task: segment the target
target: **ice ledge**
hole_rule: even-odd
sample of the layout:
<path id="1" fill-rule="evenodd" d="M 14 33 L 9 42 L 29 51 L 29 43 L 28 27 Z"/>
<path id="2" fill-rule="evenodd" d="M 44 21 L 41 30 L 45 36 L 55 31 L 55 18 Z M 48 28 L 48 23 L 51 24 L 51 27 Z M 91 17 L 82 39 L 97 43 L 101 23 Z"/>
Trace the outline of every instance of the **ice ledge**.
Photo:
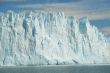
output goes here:
<path id="1" fill-rule="evenodd" d="M 93 26 L 91 26 L 88 19 L 86 18 L 82 18 L 76 21 L 77 20 L 73 17 L 66 17 L 64 13 L 65 12 L 57 11 L 43 11 L 38 10 L 34 11 L 25 12 L 19 12 L 9 11 L 4 13 L 0 13 L 0 65 L 3 66 L 10 66 L 15 65 L 13 66 L 20 65 L 50 65 L 55 64 L 53 65 L 62 64 L 92 64 L 97 63 L 95 64 L 104 63 L 110 63 L 110 58 L 109 60 L 110 55 L 110 51 L 108 45 L 107 41 L 106 43 L 106 39 L 103 34 L 104 33 L 99 32 L 97 27 Z"/>

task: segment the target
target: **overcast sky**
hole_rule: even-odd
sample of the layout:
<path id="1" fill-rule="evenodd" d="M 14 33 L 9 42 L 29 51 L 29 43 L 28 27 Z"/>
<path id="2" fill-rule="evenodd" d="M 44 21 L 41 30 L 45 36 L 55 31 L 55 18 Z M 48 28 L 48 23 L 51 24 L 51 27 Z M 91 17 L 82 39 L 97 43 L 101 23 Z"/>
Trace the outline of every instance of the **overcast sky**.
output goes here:
<path id="1" fill-rule="evenodd" d="M 24 10 L 28 9 L 26 10 L 31 9 L 29 10 L 34 9 L 47 9 L 45 8 L 50 9 L 62 9 L 65 13 L 65 14 L 69 16 L 70 15 L 77 17 L 75 18 L 80 18 L 86 16 L 88 17 L 91 22 L 91 24 L 96 25 L 97 27 L 102 29 L 103 31 L 110 32 L 110 27 L 109 29 L 110 25 L 110 0 L 0 0 L 0 11 L 11 10 L 9 9 L 16 10 Z"/>

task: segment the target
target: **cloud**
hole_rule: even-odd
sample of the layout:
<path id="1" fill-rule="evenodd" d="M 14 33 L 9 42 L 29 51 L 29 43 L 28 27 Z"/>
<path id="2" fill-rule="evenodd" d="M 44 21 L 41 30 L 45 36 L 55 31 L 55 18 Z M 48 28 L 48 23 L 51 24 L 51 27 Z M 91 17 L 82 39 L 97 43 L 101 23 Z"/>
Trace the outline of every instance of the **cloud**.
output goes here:
<path id="1" fill-rule="evenodd" d="M 52 3 L 64 3 L 75 2 L 82 1 L 80 0 L 32 0 L 29 2 L 33 2 L 37 4 L 41 4 Z"/>
<path id="2" fill-rule="evenodd" d="M 0 2 L 22 2 L 27 1 L 29 0 L 0 0 Z"/>
<path id="3" fill-rule="evenodd" d="M 96 5 L 98 2 L 96 0 L 95 3 L 96 1 L 95 5 L 93 1 L 95 0 L 90 1 L 92 0 L 81 0 L 83 1 L 68 3 L 55 3 L 51 4 L 53 3 L 49 4 L 34 4 L 20 5 L 17 7 L 22 8 L 30 8 L 35 9 L 39 8 L 46 9 L 60 9 L 64 11 L 67 16 L 74 16 L 79 19 L 80 18 L 86 16 L 91 20 L 106 19 L 110 19 L 110 8 L 106 5 L 105 4 L 107 3 L 105 3 L 103 4 L 104 1 L 102 0 L 100 0 L 99 5 L 100 6 Z M 101 6 L 104 5 L 106 6 L 102 6 L 104 7 Z"/>

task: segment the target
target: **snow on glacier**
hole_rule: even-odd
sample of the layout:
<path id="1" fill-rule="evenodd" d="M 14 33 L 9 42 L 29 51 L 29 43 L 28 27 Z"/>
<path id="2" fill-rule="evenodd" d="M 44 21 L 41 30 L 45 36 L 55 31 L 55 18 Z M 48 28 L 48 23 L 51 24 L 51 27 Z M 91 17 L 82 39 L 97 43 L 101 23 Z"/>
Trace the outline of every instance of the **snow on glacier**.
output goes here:
<path id="1" fill-rule="evenodd" d="M 53 11 L 39 10 L 35 10 L 37 11 L 24 12 L 20 12 L 8 11 L 3 13 L 2 11 L 0 14 L 0 65 L 2 66 L 6 66 L 25 65 L 45 65 L 56 64 L 54 65 L 61 64 L 91 64 L 98 63 L 96 64 L 103 63 L 110 63 L 110 50 L 108 46 L 110 44 L 107 42 L 107 38 L 104 35 L 104 34 L 99 31 L 98 28 L 92 25 L 91 26 L 87 17 L 82 18 L 78 20 L 77 20 L 72 16 L 65 16 L 63 11 Z"/>

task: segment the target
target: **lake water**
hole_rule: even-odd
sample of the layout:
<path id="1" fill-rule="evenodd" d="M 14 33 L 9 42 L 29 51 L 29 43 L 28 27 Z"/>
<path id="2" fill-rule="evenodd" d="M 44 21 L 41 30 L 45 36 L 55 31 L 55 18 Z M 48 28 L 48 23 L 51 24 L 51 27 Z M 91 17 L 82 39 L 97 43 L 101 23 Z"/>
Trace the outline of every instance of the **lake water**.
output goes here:
<path id="1" fill-rule="evenodd" d="M 24 66 L 26 67 L 23 66 L 19 67 L 21 66 L 17 67 L 0 67 L 0 73 L 110 73 L 110 65 L 69 65 L 71 66 L 64 65 L 60 66 L 62 65 L 59 65 L 55 66 Z"/>

